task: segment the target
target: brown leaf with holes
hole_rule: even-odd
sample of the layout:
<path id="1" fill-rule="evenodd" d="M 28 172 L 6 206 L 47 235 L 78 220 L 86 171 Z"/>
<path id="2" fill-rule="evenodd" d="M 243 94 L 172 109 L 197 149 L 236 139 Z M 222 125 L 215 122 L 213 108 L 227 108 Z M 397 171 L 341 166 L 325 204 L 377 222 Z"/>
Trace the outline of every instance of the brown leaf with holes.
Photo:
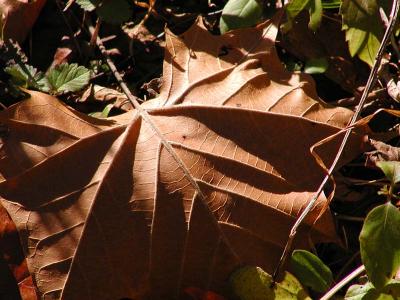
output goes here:
<path id="1" fill-rule="evenodd" d="M 270 21 L 253 28 L 234 31 L 222 36 L 212 36 L 199 22 L 179 38 L 168 32 L 164 66 L 163 86 L 159 97 L 142 105 L 143 111 L 133 110 L 113 120 L 101 121 L 87 117 L 66 107 L 50 96 L 34 92 L 30 99 L 0 114 L 0 121 L 8 127 L 8 135 L 4 136 L 0 171 L 5 179 L 0 185 L 1 202 L 17 226 L 31 272 L 42 299 L 171 299 L 182 296 L 185 288 L 195 287 L 227 296 L 227 278 L 234 269 L 243 264 L 258 265 L 271 272 L 277 263 L 291 226 L 313 194 L 324 176 L 324 171 L 310 153 L 310 146 L 337 133 L 335 137 L 318 148 L 318 154 L 327 166 L 331 163 L 338 148 L 342 135 L 338 134 L 353 114 L 347 109 L 332 107 L 319 100 L 311 77 L 285 72 L 275 52 L 276 25 Z M 297 238 L 298 247 L 308 247 L 309 227 L 315 223 L 313 234 L 314 240 L 335 240 L 336 236 L 325 196 L 321 196 Z M 363 142 L 361 134 L 352 134 L 343 162 L 359 153 Z"/>

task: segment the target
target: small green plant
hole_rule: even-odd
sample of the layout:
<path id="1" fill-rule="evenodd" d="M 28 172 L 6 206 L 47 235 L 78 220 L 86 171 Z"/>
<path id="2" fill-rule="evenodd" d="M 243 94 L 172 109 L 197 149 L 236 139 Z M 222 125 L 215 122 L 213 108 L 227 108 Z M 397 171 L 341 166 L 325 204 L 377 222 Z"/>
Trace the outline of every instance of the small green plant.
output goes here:
<path id="1" fill-rule="evenodd" d="M 384 33 L 384 28 L 382 20 L 382 14 L 389 15 L 390 1 L 377 0 L 361 1 L 343 0 L 340 10 L 342 17 L 342 28 L 346 33 L 346 39 L 348 42 L 349 51 L 352 56 L 358 55 L 359 58 L 367 63 L 371 66 L 373 65 L 380 43 Z"/>
<path id="2" fill-rule="evenodd" d="M 285 273 L 284 278 L 281 282 L 273 282 L 272 276 L 260 268 L 248 266 L 238 270 L 232 275 L 230 280 L 231 286 L 235 294 L 242 300 L 261 300 L 278 299 L 295 300 L 299 299 L 306 300 L 311 300 L 306 291 L 298 280 L 291 274 L 287 272 Z"/>
<path id="3" fill-rule="evenodd" d="M 340 13 L 342 17 L 342 28 L 345 32 L 346 39 L 348 43 L 349 52 L 353 56 L 357 55 L 362 60 L 371 66 L 373 65 L 384 31 L 383 20 L 384 15 L 388 15 L 390 2 L 381 0 L 360 1 L 346 0 L 333 0 L 329 1 L 325 0 L 292 0 L 286 7 L 287 22 L 282 25 L 282 30 L 287 33 L 294 25 L 293 21 L 302 10 L 307 10 L 310 16 L 309 27 L 311 30 L 316 31 L 320 25 L 324 9 L 336 9 L 340 7 Z"/>
<path id="4" fill-rule="evenodd" d="M 9 66 L 4 70 L 11 76 L 12 83 L 27 88 L 31 88 L 57 95 L 67 92 L 72 92 L 80 90 L 89 83 L 91 74 L 90 70 L 82 66 L 78 66 L 77 64 L 69 64 L 65 63 L 50 69 L 46 74 L 27 64 L 22 63 Z"/>
<path id="5" fill-rule="evenodd" d="M 378 297 L 389 294 L 396 300 L 400 295 L 400 282 L 393 279 L 400 266 L 400 210 L 393 204 L 398 201 L 398 197 L 395 193 L 396 184 L 400 181 L 400 162 L 396 161 L 381 161 L 376 164 L 384 173 L 390 184 L 384 186 L 379 193 L 385 195 L 387 199 L 386 203 L 378 206 L 369 212 L 364 222 L 360 237 L 360 246 L 361 258 L 368 275 L 369 282 L 362 286 L 358 285 L 352 286 L 347 293 L 346 298 L 351 299 L 356 295 L 359 297 L 353 299 L 372 299 L 372 295 L 378 295 Z"/>
<path id="6" fill-rule="evenodd" d="M 310 20 L 308 25 L 311 30 L 316 31 L 321 23 L 322 15 L 322 8 L 323 8 L 321 0 L 293 0 L 286 6 L 286 10 L 288 21 L 284 24 L 282 26 L 283 31 L 288 32 L 293 26 L 293 21 L 300 12 L 304 10 L 308 10 L 310 16 Z"/>
<path id="7" fill-rule="evenodd" d="M 287 21 L 281 26 L 282 32 L 288 32 L 295 26 L 294 21 L 299 14 L 304 10 L 309 11 L 309 28 L 315 32 L 319 27 L 325 10 L 332 9 L 338 9 L 342 18 L 342 28 L 345 32 L 346 39 L 348 43 L 348 48 L 351 56 L 357 56 L 372 67 L 384 32 L 383 20 L 384 16 L 388 14 L 390 2 L 381 0 L 361 1 L 356 2 L 351 0 L 291 0 L 285 7 Z M 260 0 L 229 0 L 223 10 L 220 22 L 220 31 L 223 33 L 236 28 L 248 27 L 254 25 L 262 20 L 263 12 L 263 6 Z M 318 68 L 317 73 L 323 73 L 323 69 Z M 80 2 L 88 2 L 86 1 L 77 1 Z"/>
<path id="8" fill-rule="evenodd" d="M 400 211 L 396 206 L 400 197 L 396 195 L 396 186 L 400 181 L 400 161 L 381 161 L 376 164 L 384 173 L 389 183 L 383 186 L 379 193 L 387 197 L 386 203 L 378 206 L 371 210 L 365 220 L 359 237 L 361 258 L 369 280 L 363 284 L 357 284 L 350 286 L 345 295 L 345 300 L 400 299 L 400 281 L 394 278 L 400 267 Z M 231 284 L 234 292 L 241 300 L 256 299 L 309 299 L 303 285 L 318 293 L 328 292 L 321 299 L 328 299 L 347 282 L 357 276 L 361 272 L 352 272 L 353 276 L 348 276 L 336 285 L 332 290 L 327 292 L 333 282 L 332 272 L 317 256 L 305 250 L 295 250 L 292 254 L 290 264 L 293 275 L 287 272 L 284 280 L 275 286 L 270 275 L 258 267 L 244 267 L 232 275 Z M 293 287 L 288 290 L 289 285 Z"/>

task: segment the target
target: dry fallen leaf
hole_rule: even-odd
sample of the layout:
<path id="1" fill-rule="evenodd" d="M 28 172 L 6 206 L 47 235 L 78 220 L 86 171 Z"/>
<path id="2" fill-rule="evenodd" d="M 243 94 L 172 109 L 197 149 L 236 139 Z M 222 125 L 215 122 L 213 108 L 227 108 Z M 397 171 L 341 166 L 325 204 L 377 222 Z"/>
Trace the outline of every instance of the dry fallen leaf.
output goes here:
<path id="1" fill-rule="evenodd" d="M 10 38 L 17 42 L 22 43 L 25 39 L 28 34 L 31 30 L 41 10 L 46 2 L 46 0 L 37 0 L 33 1 L 21 0 L 0 0 L 0 17 L 2 20 L 1 24 L 4 24 L 4 37 L 6 40 Z"/>
<path id="2" fill-rule="evenodd" d="M 0 299 L 12 299 L 33 300 L 37 299 L 35 289 L 26 262 L 24 255 L 19 242 L 19 238 L 17 230 L 14 224 L 3 207 L 0 207 L 0 289 Z"/>
<path id="3" fill-rule="evenodd" d="M 258 265 L 270 272 L 277 263 L 291 226 L 322 180 L 324 172 L 311 155 L 309 148 L 321 140 L 338 132 L 346 125 L 352 113 L 347 109 L 331 107 L 319 100 L 310 77 L 285 71 L 275 53 L 274 42 L 277 31 L 276 25 L 270 21 L 253 28 L 235 31 L 219 37 L 211 35 L 199 22 L 179 38 L 168 32 L 164 69 L 164 83 L 159 97 L 142 105 L 144 110 L 129 112 L 112 121 L 95 120 L 69 109 L 50 96 L 31 92 L 32 98 L 0 113 L 0 120 L 10 131 L 3 141 L 0 171 L 5 179 L 0 185 L 1 202 L 17 225 L 30 270 L 43 299 L 144 299 L 169 299 L 180 296 L 185 287 L 196 287 L 226 295 L 226 279 L 235 268 L 243 264 Z M 321 196 L 306 223 L 315 225 L 315 240 L 336 239 L 325 196 Z M 331 163 L 341 140 L 337 138 L 319 148 L 318 153 L 327 165 Z M 348 159 L 360 152 L 362 136 L 353 134 L 344 157 Z M 309 227 L 304 226 L 299 232 L 297 246 L 307 248 Z"/>
<path id="4" fill-rule="evenodd" d="M 105 87 L 98 85 L 90 85 L 84 92 L 78 102 L 107 102 L 105 103 L 113 102 L 113 106 L 120 109 L 124 111 L 128 111 L 132 109 L 132 106 L 127 97 L 124 93 L 118 92 L 117 90 Z"/>

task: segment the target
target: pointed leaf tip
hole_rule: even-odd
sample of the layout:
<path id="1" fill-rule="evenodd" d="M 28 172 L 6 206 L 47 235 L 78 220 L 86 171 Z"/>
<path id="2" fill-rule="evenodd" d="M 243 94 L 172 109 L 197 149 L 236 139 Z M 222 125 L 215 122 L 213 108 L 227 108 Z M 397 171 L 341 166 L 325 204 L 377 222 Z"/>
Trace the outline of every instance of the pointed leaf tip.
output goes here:
<path id="1" fill-rule="evenodd" d="M 317 256 L 308 251 L 304 250 L 294 250 L 291 259 L 291 266 L 293 270 L 294 275 L 299 279 L 301 283 L 309 287 L 318 292 L 323 292 L 327 290 L 331 284 L 333 280 L 332 272 Z"/>
<path id="2" fill-rule="evenodd" d="M 396 183 L 400 182 L 400 162 L 398 161 L 380 161 L 375 164 L 384 172 L 384 173 L 386 177 L 390 180 L 392 185 L 396 184 Z"/>
<path id="3" fill-rule="evenodd" d="M 261 19 L 263 11 L 263 7 L 260 1 L 254 0 L 229 0 L 225 7 L 224 7 L 220 21 L 220 30 L 222 34 L 233 29 L 248 27 L 252 26 L 258 23 Z"/>

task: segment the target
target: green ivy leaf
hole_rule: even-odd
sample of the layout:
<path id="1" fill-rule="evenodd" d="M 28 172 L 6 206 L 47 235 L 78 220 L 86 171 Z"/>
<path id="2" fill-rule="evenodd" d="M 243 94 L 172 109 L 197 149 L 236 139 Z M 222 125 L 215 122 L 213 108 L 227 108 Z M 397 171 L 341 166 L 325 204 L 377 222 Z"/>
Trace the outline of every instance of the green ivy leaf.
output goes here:
<path id="1" fill-rule="evenodd" d="M 360 242 L 361 257 L 362 261 L 365 266 L 369 279 L 377 289 L 383 288 L 392 278 L 400 266 L 400 212 L 394 205 L 389 202 L 375 208 L 367 215 L 359 238 Z"/>
<path id="2" fill-rule="evenodd" d="M 386 177 L 390 180 L 392 186 L 393 185 L 397 183 L 400 182 L 400 162 L 398 161 L 380 161 L 375 164 L 384 172 L 384 173 Z"/>
<path id="3" fill-rule="evenodd" d="M 272 276 L 267 273 L 259 267 L 254 267 L 248 266 L 240 269 L 231 276 L 230 282 L 234 292 L 242 300 L 270 300 L 274 299 L 278 300 L 283 299 L 289 300 L 293 299 L 311 300 L 297 279 L 291 274 L 286 272 L 283 281 L 278 283 L 272 284 Z"/>
<path id="4" fill-rule="evenodd" d="M 49 85 L 47 80 L 42 72 L 37 71 L 37 69 L 30 65 L 26 64 L 21 65 L 19 64 L 15 64 L 5 68 L 5 72 L 11 75 L 11 79 L 14 84 L 28 88 L 33 88 L 45 92 L 49 91 Z"/>
<path id="5" fill-rule="evenodd" d="M 340 10 L 342 17 L 342 29 L 346 31 L 346 39 L 348 43 L 350 54 L 353 56 L 358 55 L 360 59 L 372 66 L 374 62 L 384 31 L 379 12 L 379 8 L 382 7 L 387 14 L 389 10 L 388 6 L 389 2 L 384 0 L 364 0 L 360 1 L 348 0 L 343 0 Z"/>
<path id="6" fill-rule="evenodd" d="M 291 266 L 294 274 L 300 282 L 304 285 L 309 287 L 315 291 L 319 292 L 323 292 L 327 290 L 330 286 L 333 280 L 332 272 L 318 257 L 308 251 L 304 250 L 296 250 L 292 252 L 291 261 Z"/>
<path id="7" fill-rule="evenodd" d="M 120 24 L 124 22 L 128 21 L 132 14 L 132 8 L 130 4 L 125 0 L 109 0 L 107 1 L 103 1 L 100 5 L 96 7 L 96 12 L 101 19 L 108 23 L 113 24 Z"/>
<path id="8" fill-rule="evenodd" d="M 224 7 L 220 20 L 220 30 L 222 34 L 230 30 L 238 28 L 250 27 L 258 23 L 261 19 L 263 12 L 263 7 L 260 1 L 254 0 L 229 0 Z"/>
<path id="9" fill-rule="evenodd" d="M 52 92 L 58 94 L 65 92 L 72 92 L 77 91 L 81 89 L 88 84 L 90 77 L 90 70 L 89 70 L 82 66 L 78 66 L 77 64 L 67 64 L 65 63 L 50 70 L 47 76 L 48 81 L 51 87 Z"/>
<path id="10" fill-rule="evenodd" d="M 305 64 L 304 71 L 305 73 L 312 74 L 321 74 L 325 72 L 328 69 L 329 65 L 328 60 L 324 57 L 320 58 L 316 58 L 307 60 Z"/>
<path id="11" fill-rule="evenodd" d="M 308 26 L 311 30 L 316 31 L 320 24 L 322 17 L 322 10 L 323 6 L 321 0 L 293 0 L 286 6 L 286 10 L 288 21 L 282 25 L 282 30 L 285 32 L 289 31 L 293 25 L 293 21 L 296 17 L 301 11 L 306 9 L 309 11 L 310 17 L 309 25 Z"/>

